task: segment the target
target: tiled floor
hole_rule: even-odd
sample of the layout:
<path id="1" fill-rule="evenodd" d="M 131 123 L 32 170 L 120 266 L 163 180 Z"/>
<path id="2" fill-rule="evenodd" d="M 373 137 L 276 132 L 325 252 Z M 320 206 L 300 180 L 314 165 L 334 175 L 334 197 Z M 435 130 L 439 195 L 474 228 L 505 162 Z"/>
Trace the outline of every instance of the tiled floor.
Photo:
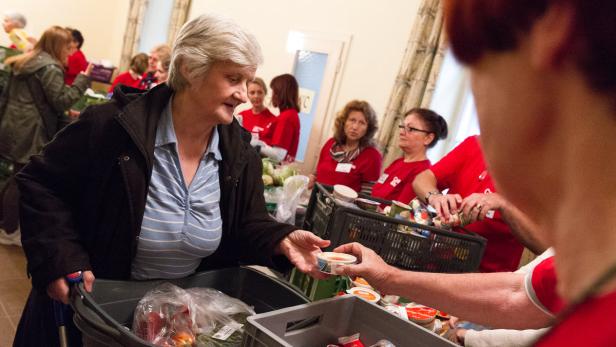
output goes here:
<path id="1" fill-rule="evenodd" d="M 11 346 L 15 332 L 16 327 L 18 322 L 31 285 L 26 275 L 26 261 L 21 247 L 0 245 L 0 332 L 0 347 Z"/>

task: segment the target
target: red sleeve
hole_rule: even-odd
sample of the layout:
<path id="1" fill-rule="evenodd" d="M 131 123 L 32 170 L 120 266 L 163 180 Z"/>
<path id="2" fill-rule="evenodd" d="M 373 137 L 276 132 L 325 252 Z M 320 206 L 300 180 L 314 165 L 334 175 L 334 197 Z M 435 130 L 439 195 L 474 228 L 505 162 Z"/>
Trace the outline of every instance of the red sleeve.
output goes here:
<path id="1" fill-rule="evenodd" d="M 554 263 L 554 257 L 549 257 L 538 264 L 526 278 L 526 289 L 530 299 L 534 303 L 540 308 L 545 311 L 546 310 L 553 314 L 556 314 L 564 308 L 564 302 L 557 292 L 557 278 Z"/>
<path id="2" fill-rule="evenodd" d="M 472 146 L 478 145 L 476 136 L 470 136 L 461 143 L 430 168 L 436 177 L 438 188 L 441 190 L 450 187 L 453 178 L 458 174 L 466 159 L 466 156 Z"/>
<path id="3" fill-rule="evenodd" d="M 292 145 L 293 137 L 292 132 L 288 130 L 293 126 L 291 116 L 292 118 L 291 110 L 284 110 L 278 117 L 276 127 L 271 137 L 271 141 L 270 146 L 279 147 L 290 151 Z"/>
<path id="4" fill-rule="evenodd" d="M 113 91 L 117 84 L 122 83 L 125 75 L 127 72 L 123 73 L 122 73 L 117 76 L 116 77 L 113 81 L 108 91 L 109 93 L 113 92 Z"/>

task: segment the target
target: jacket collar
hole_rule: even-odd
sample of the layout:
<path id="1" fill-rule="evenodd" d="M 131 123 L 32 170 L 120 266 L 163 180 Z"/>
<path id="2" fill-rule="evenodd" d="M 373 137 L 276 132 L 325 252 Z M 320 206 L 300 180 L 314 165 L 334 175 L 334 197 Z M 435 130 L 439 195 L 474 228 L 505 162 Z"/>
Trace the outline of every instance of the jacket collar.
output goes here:
<path id="1" fill-rule="evenodd" d="M 115 88 L 113 98 L 117 102 L 121 110 L 116 118 L 126 130 L 146 160 L 149 170 L 152 168 L 157 125 L 164 109 L 174 92 L 165 84 L 161 84 L 146 92 L 127 87 Z M 223 173 L 236 181 L 246 162 L 247 151 L 251 149 L 249 142 L 251 135 L 239 125 L 238 121 L 234 119 L 230 125 L 217 125 L 219 137 L 219 147 L 222 158 Z"/>

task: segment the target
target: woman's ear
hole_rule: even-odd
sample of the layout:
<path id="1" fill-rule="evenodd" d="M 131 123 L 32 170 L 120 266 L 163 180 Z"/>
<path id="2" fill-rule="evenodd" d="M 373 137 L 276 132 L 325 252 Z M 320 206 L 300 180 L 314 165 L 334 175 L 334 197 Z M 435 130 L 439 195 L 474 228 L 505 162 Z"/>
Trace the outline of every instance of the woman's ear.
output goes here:
<path id="1" fill-rule="evenodd" d="M 548 8 L 543 16 L 536 21 L 530 33 L 530 54 L 531 62 L 538 70 L 549 69 L 559 66 L 566 58 L 567 54 L 572 48 L 573 40 L 572 40 L 575 21 L 575 11 L 569 3 L 565 2 L 553 2 Z"/>
<path id="2" fill-rule="evenodd" d="M 434 133 L 431 133 L 427 134 L 424 140 L 424 146 L 429 146 L 435 138 L 435 134 Z"/>

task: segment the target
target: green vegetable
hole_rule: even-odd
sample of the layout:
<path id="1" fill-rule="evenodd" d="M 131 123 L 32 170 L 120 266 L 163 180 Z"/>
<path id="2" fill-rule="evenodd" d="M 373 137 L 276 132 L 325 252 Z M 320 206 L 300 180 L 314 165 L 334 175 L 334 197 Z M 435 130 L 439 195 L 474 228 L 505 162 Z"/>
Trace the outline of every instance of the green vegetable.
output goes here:
<path id="1" fill-rule="evenodd" d="M 273 180 L 272 176 L 265 174 L 261 176 L 263 177 L 262 178 L 264 186 L 272 186 L 274 184 L 274 180 Z"/>

